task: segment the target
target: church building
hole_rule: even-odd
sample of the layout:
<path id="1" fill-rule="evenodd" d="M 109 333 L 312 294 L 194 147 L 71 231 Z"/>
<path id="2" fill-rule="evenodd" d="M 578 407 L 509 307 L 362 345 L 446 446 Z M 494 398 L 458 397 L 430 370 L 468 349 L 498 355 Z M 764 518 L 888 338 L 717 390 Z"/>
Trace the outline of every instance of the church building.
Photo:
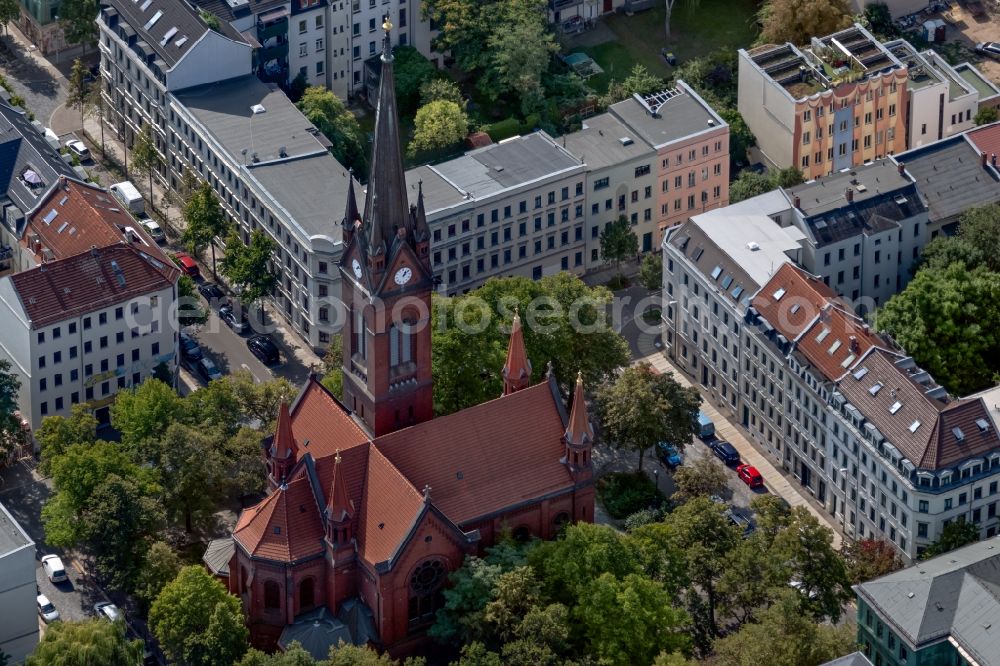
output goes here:
<path id="1" fill-rule="evenodd" d="M 440 605 L 448 573 L 460 567 L 466 555 L 483 553 L 506 530 L 518 538 L 554 538 L 565 523 L 593 520 L 594 496 L 591 460 L 593 433 L 579 376 L 568 414 L 552 371 L 534 385 L 518 315 L 513 319 L 501 397 L 447 416 L 433 418 L 430 307 L 433 285 L 429 254 L 430 235 L 420 193 L 412 206 L 406 196 L 389 36 L 390 24 L 386 21 L 370 180 L 363 212 L 359 212 L 352 185 L 343 222 L 342 297 L 348 312 L 343 330 L 343 399 L 342 403 L 311 376 L 293 404 L 281 406 L 275 433 L 263 443 L 270 488 L 267 498 L 242 512 L 234 529 L 228 567 L 228 590 L 242 599 L 254 646 L 270 650 L 297 640 L 319 658 L 340 640 L 405 654 L 419 646 Z"/>

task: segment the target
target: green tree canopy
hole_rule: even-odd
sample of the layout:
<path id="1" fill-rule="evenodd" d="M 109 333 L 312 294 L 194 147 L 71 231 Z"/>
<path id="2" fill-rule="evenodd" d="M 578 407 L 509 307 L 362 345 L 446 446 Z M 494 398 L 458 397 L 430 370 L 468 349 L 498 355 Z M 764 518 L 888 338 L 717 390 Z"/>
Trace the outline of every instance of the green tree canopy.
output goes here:
<path id="1" fill-rule="evenodd" d="M 237 597 L 230 595 L 223 585 L 200 566 L 183 567 L 176 578 L 164 587 L 150 609 L 149 625 L 165 653 L 174 661 L 193 666 L 212 666 L 237 663 L 248 649 L 248 631 L 244 623 L 241 603 Z"/>
<path id="2" fill-rule="evenodd" d="M 181 239 L 185 246 L 194 254 L 198 254 L 207 246 L 212 248 L 212 269 L 214 274 L 216 269 L 215 246 L 215 237 L 226 235 L 231 225 L 222 208 L 219 200 L 211 185 L 205 181 L 201 181 L 196 190 L 191 193 L 184 207 L 184 218 L 186 222 Z"/>
<path id="3" fill-rule="evenodd" d="M 727 487 L 729 475 L 713 457 L 704 457 L 690 460 L 676 470 L 672 476 L 677 490 L 674 498 L 683 501 L 696 497 L 706 497 L 720 494 Z"/>
<path id="4" fill-rule="evenodd" d="M 18 398 L 21 384 L 19 376 L 11 371 L 11 363 L 5 359 L 0 359 L 0 460 L 10 454 L 19 443 L 23 441 L 24 436 L 21 426 L 21 419 L 17 416 L 18 406 Z"/>
<path id="5" fill-rule="evenodd" d="M 765 174 L 760 174 L 748 169 L 744 169 L 730 185 L 730 203 L 736 203 L 759 195 L 770 191 L 775 188 L 773 182 L 769 176 Z"/>
<path id="6" fill-rule="evenodd" d="M 868 28 L 875 36 L 884 41 L 888 41 L 899 37 L 899 31 L 893 20 L 891 12 L 887 4 L 883 2 L 873 2 L 866 5 L 864 9 L 863 16 L 865 22 Z"/>
<path id="7" fill-rule="evenodd" d="M 849 0 L 766 0 L 759 12 L 759 20 L 762 26 L 759 40 L 763 43 L 779 43 L 790 42 L 797 45 L 807 44 L 813 36 L 827 35 L 849 26 L 853 19 Z"/>
<path id="8" fill-rule="evenodd" d="M 147 450 L 147 444 L 159 438 L 175 420 L 182 415 L 184 401 L 171 386 L 155 379 L 150 379 L 136 386 L 119 392 L 110 410 L 111 422 L 115 429 L 121 433 L 121 442 L 124 449 L 130 452 L 139 464 L 151 464 L 158 467 L 160 463 L 158 446 Z"/>
<path id="9" fill-rule="evenodd" d="M 1000 272 L 1000 204 L 995 203 L 966 210 L 960 218 L 958 230 L 958 239 L 977 249 L 981 253 L 983 264 L 991 271 Z"/>
<path id="10" fill-rule="evenodd" d="M 450 79 L 441 77 L 436 77 L 425 81 L 421 84 L 419 92 L 420 96 L 420 105 L 426 105 L 435 101 L 451 101 L 463 108 L 465 108 L 466 103 L 461 91 L 456 83 Z"/>
<path id="11" fill-rule="evenodd" d="M 609 223 L 601 230 L 599 239 L 601 255 L 601 259 L 606 262 L 613 263 L 616 269 L 620 268 L 620 263 L 638 254 L 639 241 L 626 216 L 622 215 L 616 220 Z"/>
<path id="12" fill-rule="evenodd" d="M 231 232 L 226 241 L 226 254 L 222 261 L 221 272 L 234 286 L 239 288 L 241 297 L 244 303 L 254 303 L 272 293 L 278 283 L 279 277 L 272 265 L 272 256 L 276 248 L 276 242 L 262 230 L 256 229 L 251 232 L 249 244 L 245 244 L 236 230 Z"/>
<path id="13" fill-rule="evenodd" d="M 727 107 L 719 110 L 719 115 L 729 126 L 730 142 L 729 146 L 731 162 L 743 163 L 747 158 L 748 150 L 756 144 L 756 139 L 740 113 L 734 108 Z M 730 201 L 733 202 L 732 191 L 730 191 Z M 741 198 L 748 198 L 748 194 L 744 193 Z"/>
<path id="14" fill-rule="evenodd" d="M 490 64 L 487 70 L 488 75 L 480 79 L 479 87 L 493 100 L 505 94 L 516 96 L 520 101 L 521 113 L 526 116 L 540 110 L 539 101 L 545 95 L 542 86 L 542 75 L 548 69 L 551 57 L 558 51 L 558 46 L 548 29 L 544 0 L 506 0 L 497 4 L 501 20 L 496 22 L 486 42 L 490 56 Z"/>
<path id="15" fill-rule="evenodd" d="M 50 462 L 62 454 L 73 444 L 89 444 L 95 442 L 98 421 L 86 404 L 73 404 L 69 416 L 48 416 L 43 419 L 41 425 L 34 434 L 41 451 L 40 472 L 47 475 L 51 473 Z"/>
<path id="16" fill-rule="evenodd" d="M 643 259 L 640 268 L 640 281 L 643 287 L 651 291 L 659 291 L 662 287 L 662 280 L 663 262 L 662 257 L 657 254 L 647 254 Z"/>
<path id="17" fill-rule="evenodd" d="M 343 372 L 342 368 L 343 354 L 343 339 L 341 334 L 337 333 L 332 336 L 328 347 L 323 359 L 323 376 L 321 383 L 332 393 L 341 400 L 343 393 Z"/>
<path id="18" fill-rule="evenodd" d="M 200 300 L 193 280 L 188 276 L 183 274 L 179 277 L 178 286 L 178 323 L 182 328 L 195 325 L 201 325 L 207 322 L 208 315 Z"/>
<path id="19" fill-rule="evenodd" d="M 469 120 L 463 108 L 453 101 L 436 100 L 422 106 L 417 110 L 414 122 L 415 126 L 413 137 L 406 151 L 411 158 L 420 153 L 430 153 L 447 150 L 462 142 L 468 134 Z"/>
<path id="20" fill-rule="evenodd" d="M 556 375 L 567 389 L 579 369 L 587 385 L 596 386 L 610 377 L 614 371 L 628 362 L 629 352 L 624 339 L 611 328 L 608 309 L 612 294 L 602 287 L 589 287 L 576 276 L 563 272 L 536 280 L 521 277 L 492 279 L 469 294 L 447 298 L 435 295 L 433 302 L 433 364 L 435 412 L 445 414 L 494 398 L 502 393 L 502 372 L 510 335 L 510 322 L 516 307 L 520 310 L 528 358 L 534 363 L 533 382 L 542 379 L 546 362 L 552 361 Z"/>
<path id="21" fill-rule="evenodd" d="M 89 72 L 87 67 L 80 58 L 76 58 L 73 62 L 69 76 L 67 80 L 68 86 L 66 105 L 75 109 L 82 114 L 85 105 L 91 93 L 91 86 L 86 80 Z M 2 18 L 4 5 L 11 0 L 4 0 L 4 2 L 0 2 L 0 21 Z M 14 7 L 18 6 L 15 0 Z"/>
<path id="22" fill-rule="evenodd" d="M 356 118 L 333 92 L 322 86 L 311 86 L 305 90 L 297 105 L 309 121 L 319 129 L 333 144 L 332 152 L 339 162 L 353 169 L 360 174 L 366 173 L 366 152 L 363 134 Z"/>
<path id="23" fill-rule="evenodd" d="M 973 523 L 965 521 L 955 520 L 946 524 L 938 538 L 925 549 L 922 558 L 927 559 L 975 542 L 979 541 L 979 527 Z"/>
<path id="24" fill-rule="evenodd" d="M 59 6 L 59 18 L 65 38 L 68 43 L 81 45 L 85 52 L 87 47 L 96 44 L 98 35 L 95 19 L 99 12 L 96 0 L 63 0 Z"/>
<path id="25" fill-rule="evenodd" d="M 400 45 L 393 48 L 395 90 L 401 114 L 409 116 L 414 113 L 420 101 L 422 87 L 429 82 L 439 77 L 439 72 L 433 63 L 412 46 Z"/>
<path id="26" fill-rule="evenodd" d="M 153 174 L 160 166 L 160 156 L 156 146 L 152 126 L 148 123 L 144 123 L 140 132 L 136 135 L 135 142 L 132 148 L 132 168 L 140 174 L 145 174 L 148 178 L 148 198 L 155 211 L 155 201 L 153 189 Z"/>
<path id="27" fill-rule="evenodd" d="M 979 109 L 974 117 L 974 123 L 978 126 L 992 123 L 1000 119 L 1000 115 L 996 107 L 983 107 Z"/>
<path id="28" fill-rule="evenodd" d="M 163 588 L 176 577 L 181 568 L 181 562 L 177 553 L 166 542 L 158 541 L 151 544 L 146 553 L 144 563 L 137 575 L 134 593 L 147 610 L 152 604 Z"/>
<path id="29" fill-rule="evenodd" d="M 606 441 L 613 446 L 637 451 L 639 455 L 639 470 L 641 470 L 645 450 L 660 441 L 670 442 L 682 450 L 693 434 L 693 420 L 701 401 L 696 389 L 682 387 L 671 375 L 658 373 L 646 362 L 623 369 L 611 384 L 602 387 L 597 393 L 597 402 Z"/>
<path id="30" fill-rule="evenodd" d="M 47 626 L 44 636 L 26 662 L 27 666 L 93 666 L 99 664 L 103 666 L 141 666 L 143 657 L 143 645 L 141 640 L 130 640 L 126 637 L 124 623 L 113 624 L 96 618 L 81 622 L 61 621 Z"/>

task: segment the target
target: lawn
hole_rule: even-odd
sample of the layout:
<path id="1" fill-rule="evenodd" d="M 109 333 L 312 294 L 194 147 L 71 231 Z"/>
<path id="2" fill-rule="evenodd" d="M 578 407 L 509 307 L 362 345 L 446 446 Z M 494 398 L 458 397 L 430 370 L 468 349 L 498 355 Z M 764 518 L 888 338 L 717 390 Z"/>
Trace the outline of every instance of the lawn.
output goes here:
<path id="1" fill-rule="evenodd" d="M 588 78 L 588 86 L 604 93 L 611 78 L 624 79 L 635 63 L 640 63 L 656 75 L 670 79 L 673 68 L 666 64 L 660 55 L 660 49 L 666 47 L 682 62 L 707 54 L 720 48 L 736 49 L 749 46 L 755 38 L 755 14 L 759 4 L 757 0 L 701 0 L 695 5 L 682 1 L 675 7 L 671 23 L 671 40 L 666 40 L 664 30 L 664 8 L 659 7 L 630 16 L 616 15 L 604 19 L 615 40 L 568 50 L 586 52 L 605 70 L 604 74 Z"/>

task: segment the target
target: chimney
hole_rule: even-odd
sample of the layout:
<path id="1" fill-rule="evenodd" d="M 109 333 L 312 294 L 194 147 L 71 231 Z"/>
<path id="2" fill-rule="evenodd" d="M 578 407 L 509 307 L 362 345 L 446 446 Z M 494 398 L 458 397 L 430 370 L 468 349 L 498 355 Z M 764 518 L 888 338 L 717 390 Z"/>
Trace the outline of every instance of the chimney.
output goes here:
<path id="1" fill-rule="evenodd" d="M 92 257 L 96 258 L 98 255 L 97 245 L 91 245 L 90 252 Z"/>
<path id="2" fill-rule="evenodd" d="M 899 175 L 901 176 L 905 175 L 905 163 L 901 162 L 899 162 L 897 166 Z"/>
<path id="3" fill-rule="evenodd" d="M 859 348 L 858 342 L 856 336 L 851 335 L 849 339 L 849 348 L 851 352 L 856 354 L 858 352 Z"/>
<path id="4" fill-rule="evenodd" d="M 988 156 L 986 152 L 984 151 L 982 152 L 981 153 L 981 166 L 985 168 L 987 165 L 987 160 Z"/>
<path id="5" fill-rule="evenodd" d="M 800 205 L 801 201 L 799 196 L 797 194 L 794 198 L 794 208 L 796 209 L 800 209 Z"/>
<path id="6" fill-rule="evenodd" d="M 993 153 L 991 157 L 991 163 L 994 168 L 997 168 L 997 157 L 996 153 Z"/>
<path id="7" fill-rule="evenodd" d="M 853 203 L 854 196 L 853 189 L 849 187 L 848 186 L 845 193 L 846 199 L 848 203 Z"/>

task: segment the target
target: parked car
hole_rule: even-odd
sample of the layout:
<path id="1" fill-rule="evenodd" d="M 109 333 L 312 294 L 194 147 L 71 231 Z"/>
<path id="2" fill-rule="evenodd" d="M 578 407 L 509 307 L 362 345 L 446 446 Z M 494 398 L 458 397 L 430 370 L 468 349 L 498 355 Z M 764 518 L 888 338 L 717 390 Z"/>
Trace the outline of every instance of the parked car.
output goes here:
<path id="1" fill-rule="evenodd" d="M 143 227 L 156 244 L 163 244 L 166 240 L 166 236 L 163 230 L 156 221 L 149 218 L 145 218 L 140 220 Z"/>
<path id="2" fill-rule="evenodd" d="M 715 455 L 728 465 L 737 465 L 740 461 L 739 453 L 730 443 L 723 440 L 716 440 L 711 443 L 710 446 Z"/>
<path id="3" fill-rule="evenodd" d="M 976 51 L 984 55 L 1000 60 L 1000 42 L 984 42 L 976 45 Z"/>
<path id="4" fill-rule="evenodd" d="M 710 418 L 702 412 L 700 410 L 694 418 L 695 433 L 701 440 L 707 440 L 715 435 L 715 429 L 714 424 Z"/>
<path id="5" fill-rule="evenodd" d="M 68 580 L 68 576 L 60 557 L 52 553 L 41 558 L 43 569 L 50 582 L 56 583 L 60 582 L 64 582 Z"/>
<path id="6" fill-rule="evenodd" d="M 210 282 L 200 284 L 198 288 L 200 294 L 211 304 L 220 305 L 228 304 L 228 299 L 225 293 L 217 284 Z"/>
<path id="7" fill-rule="evenodd" d="M 755 530 L 755 525 L 752 519 L 746 515 L 738 507 L 730 507 L 725 511 L 725 516 L 730 523 L 742 529 L 742 536 L 745 538 L 749 537 Z"/>
<path id="8" fill-rule="evenodd" d="M 36 597 L 38 612 L 46 623 L 50 623 L 60 619 L 60 615 L 58 611 L 51 602 L 45 595 L 40 594 Z"/>
<path id="9" fill-rule="evenodd" d="M 66 148 L 81 161 L 90 159 L 91 156 L 89 150 L 84 143 L 76 139 L 69 139 L 65 143 Z"/>
<path id="10" fill-rule="evenodd" d="M 179 337 L 180 341 L 180 348 L 182 356 L 185 360 L 196 362 L 202 359 L 203 354 L 197 342 L 187 334 L 181 333 Z"/>
<path id="11" fill-rule="evenodd" d="M 196 367 L 198 372 L 206 382 L 222 379 L 223 375 L 219 370 L 212 360 L 205 357 L 202 357 L 197 363 Z"/>
<path id="12" fill-rule="evenodd" d="M 656 446 L 657 454 L 661 461 L 667 466 L 672 469 L 682 464 L 683 460 L 679 452 L 675 446 L 665 442 L 658 442 Z"/>
<path id="13" fill-rule="evenodd" d="M 220 318 L 237 334 L 243 334 L 248 331 L 250 327 L 246 313 L 241 308 L 238 315 L 232 304 L 228 304 L 221 307 L 219 311 Z"/>
<path id="14" fill-rule="evenodd" d="M 200 270 L 195 260 L 186 253 L 178 251 L 173 256 L 173 260 L 185 274 L 192 278 L 196 278 L 200 277 Z"/>
<path id="15" fill-rule="evenodd" d="M 751 488 L 762 487 L 764 484 L 762 476 L 755 467 L 746 464 L 742 464 L 737 467 L 737 474 L 739 478 Z"/>
<path id="16" fill-rule="evenodd" d="M 250 351 L 260 360 L 266 365 L 278 364 L 280 357 L 279 350 L 273 341 L 267 335 L 258 335 L 247 340 L 247 345 Z"/>
<path id="17" fill-rule="evenodd" d="M 93 609 L 98 617 L 114 623 L 123 616 L 118 608 L 114 603 L 107 601 L 103 601 L 95 604 Z"/>

